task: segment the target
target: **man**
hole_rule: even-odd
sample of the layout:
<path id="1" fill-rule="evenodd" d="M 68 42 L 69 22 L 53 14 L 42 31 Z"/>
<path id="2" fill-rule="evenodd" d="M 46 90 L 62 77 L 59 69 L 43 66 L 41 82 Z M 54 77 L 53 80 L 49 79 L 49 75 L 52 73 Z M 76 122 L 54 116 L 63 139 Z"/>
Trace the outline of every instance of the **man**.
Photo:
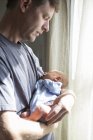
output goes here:
<path id="1" fill-rule="evenodd" d="M 55 107 L 51 109 L 51 110 L 47 118 L 49 126 L 47 126 L 38 122 L 36 122 L 25 120 L 19 117 L 20 113 L 26 109 L 27 108 L 29 108 L 29 104 L 33 93 L 35 84 L 39 77 L 43 75 L 44 73 L 39 65 L 38 59 L 37 58 L 29 47 L 23 43 L 22 44 L 22 40 L 30 40 L 31 42 L 35 41 L 36 37 L 37 37 L 43 33 L 49 31 L 49 22 L 51 19 L 54 13 L 57 9 L 58 4 L 58 0 L 8 0 L 7 9 L 7 10 L 3 18 L 0 23 L 0 139 L 3 140 L 27 140 L 40 139 L 53 140 L 53 136 L 51 133 L 57 125 L 57 121 L 61 120 L 63 116 L 63 105 L 69 111 L 71 108 L 73 104 L 74 100 L 73 96 L 69 94 L 70 95 L 63 97 L 62 99 L 60 95 L 57 100 L 55 102 Z M 70 104 L 66 103 L 63 101 L 68 101 L 69 103 Z"/>

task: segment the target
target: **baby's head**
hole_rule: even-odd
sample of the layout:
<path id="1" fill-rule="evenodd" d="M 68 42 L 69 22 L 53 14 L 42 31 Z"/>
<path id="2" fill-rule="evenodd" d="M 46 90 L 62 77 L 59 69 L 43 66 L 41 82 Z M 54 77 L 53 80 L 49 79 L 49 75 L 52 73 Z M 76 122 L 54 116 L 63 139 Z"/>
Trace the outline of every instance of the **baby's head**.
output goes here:
<path id="1" fill-rule="evenodd" d="M 45 73 L 43 77 L 41 78 L 44 79 L 49 79 L 56 82 L 61 82 L 62 84 L 62 88 L 65 88 L 68 84 L 68 80 L 64 73 L 59 71 L 51 71 L 46 73 Z"/>

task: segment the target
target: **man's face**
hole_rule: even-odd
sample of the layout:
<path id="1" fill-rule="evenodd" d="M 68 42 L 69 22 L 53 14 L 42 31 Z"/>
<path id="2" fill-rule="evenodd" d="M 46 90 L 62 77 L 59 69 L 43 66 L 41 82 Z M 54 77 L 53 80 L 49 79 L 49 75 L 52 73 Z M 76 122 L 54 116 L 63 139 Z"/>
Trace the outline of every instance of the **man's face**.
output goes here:
<path id="1" fill-rule="evenodd" d="M 48 1 L 47 3 L 39 7 L 36 7 L 38 8 L 32 10 L 29 6 L 29 8 L 25 16 L 26 21 L 24 21 L 22 28 L 22 30 L 23 38 L 32 42 L 34 42 L 36 38 L 37 37 L 43 33 L 44 32 L 48 32 L 49 30 L 49 22 L 51 19 L 54 13 L 55 9 L 49 5 Z"/>

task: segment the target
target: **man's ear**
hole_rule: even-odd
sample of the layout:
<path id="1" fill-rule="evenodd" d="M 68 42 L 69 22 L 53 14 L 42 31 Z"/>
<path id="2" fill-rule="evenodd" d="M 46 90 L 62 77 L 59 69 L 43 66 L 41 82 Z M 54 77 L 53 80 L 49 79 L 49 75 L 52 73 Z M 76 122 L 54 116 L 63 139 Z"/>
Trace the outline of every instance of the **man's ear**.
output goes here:
<path id="1" fill-rule="evenodd" d="M 33 0 L 20 0 L 20 7 L 22 12 L 24 13 L 29 7 L 32 1 Z"/>

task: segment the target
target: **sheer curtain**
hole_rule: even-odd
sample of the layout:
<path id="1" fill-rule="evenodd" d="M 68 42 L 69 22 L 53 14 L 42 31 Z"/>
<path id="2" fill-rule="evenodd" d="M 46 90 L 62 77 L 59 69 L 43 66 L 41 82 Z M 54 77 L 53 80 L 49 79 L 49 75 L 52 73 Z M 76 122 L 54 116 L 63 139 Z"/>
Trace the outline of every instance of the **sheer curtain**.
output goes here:
<path id="1" fill-rule="evenodd" d="M 93 140 L 93 0 L 64 0 L 60 0 L 60 12 L 54 16 L 54 18 L 51 24 L 51 29 L 48 35 L 47 42 L 48 47 L 46 49 L 46 66 L 48 70 L 55 69 L 61 70 L 65 72 L 68 75 L 69 79 L 69 88 L 73 90 L 75 90 L 74 91 L 76 95 L 76 99 L 75 104 L 72 110 L 72 112 L 61 121 L 59 127 L 55 133 L 55 135 L 56 139 L 61 140 Z"/>
<path id="2" fill-rule="evenodd" d="M 69 72 L 69 76 L 70 82 L 69 87 L 70 87 L 75 91 L 76 95 L 76 100 L 74 108 L 72 114 L 70 119 L 69 117 L 69 140 L 93 140 L 93 61 L 92 63 L 93 59 L 93 0 L 72 0 L 71 3 L 71 17 L 70 44 L 70 55 Z"/>
<path id="3" fill-rule="evenodd" d="M 52 21 L 50 31 L 47 36 L 48 36 L 47 38 L 46 45 L 47 43 L 46 48 L 46 65 L 47 69 L 51 70 L 52 69 L 57 69 L 62 70 L 66 72 L 67 71 L 68 63 L 67 65 L 68 59 L 68 52 L 69 48 L 67 47 L 68 43 L 68 26 L 67 21 L 68 23 L 67 7 L 66 0 L 60 0 L 60 11 L 57 13 L 55 15 Z"/>
<path id="4" fill-rule="evenodd" d="M 65 0 L 60 0 L 60 5 L 59 9 L 60 9 L 58 13 L 56 13 L 53 19 L 51 24 L 50 31 L 48 34 L 46 41 L 46 48 L 45 46 L 46 52 L 46 69 L 49 70 L 54 70 L 54 69 L 62 71 L 67 75 L 68 75 L 69 65 L 69 11 L 70 1 L 68 0 L 68 2 Z M 62 120 L 63 121 L 59 123 L 59 127 L 58 128 L 55 132 L 55 139 L 58 140 L 67 140 L 68 136 L 68 120 L 67 116 Z"/>

